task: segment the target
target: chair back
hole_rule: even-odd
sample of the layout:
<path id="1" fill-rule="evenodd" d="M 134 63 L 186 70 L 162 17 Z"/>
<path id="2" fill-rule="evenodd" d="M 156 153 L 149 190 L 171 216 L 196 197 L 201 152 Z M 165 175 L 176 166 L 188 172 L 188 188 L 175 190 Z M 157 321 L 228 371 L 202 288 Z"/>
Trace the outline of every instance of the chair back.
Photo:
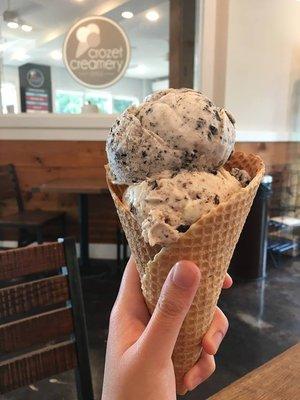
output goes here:
<path id="1" fill-rule="evenodd" d="M 0 165 L 0 201 L 14 198 L 18 207 L 19 212 L 24 211 L 24 205 L 17 176 L 15 168 L 12 164 L 6 165 Z"/>
<path id="2" fill-rule="evenodd" d="M 68 370 L 75 369 L 78 398 L 82 400 L 93 400 L 93 393 L 87 339 L 86 323 L 84 312 L 80 278 L 74 239 L 65 239 L 59 243 L 51 243 L 0 252 L 0 394 L 4 393 Z"/>

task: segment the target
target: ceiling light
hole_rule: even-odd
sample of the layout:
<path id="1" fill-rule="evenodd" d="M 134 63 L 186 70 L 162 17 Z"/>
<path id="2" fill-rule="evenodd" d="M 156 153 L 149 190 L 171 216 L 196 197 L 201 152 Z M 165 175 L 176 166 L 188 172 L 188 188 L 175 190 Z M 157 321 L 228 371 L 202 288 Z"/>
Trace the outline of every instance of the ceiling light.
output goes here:
<path id="1" fill-rule="evenodd" d="M 135 68 L 135 71 L 140 74 L 145 74 L 147 70 L 146 66 L 142 64 L 141 64 L 139 65 Z"/>
<path id="2" fill-rule="evenodd" d="M 12 29 L 17 29 L 19 26 L 18 22 L 13 21 L 9 21 L 8 23 L 7 21 L 7 26 Z"/>
<path id="3" fill-rule="evenodd" d="M 25 32 L 29 32 L 33 30 L 31 29 L 33 29 L 31 25 L 23 24 L 21 27 L 21 29 Z"/>
<path id="4" fill-rule="evenodd" d="M 153 10 L 151 10 L 146 13 L 146 17 L 149 21 L 153 22 L 158 20 L 159 19 L 159 15 L 157 11 Z"/>
<path id="5" fill-rule="evenodd" d="M 135 15 L 131 12 L 129 11 L 125 11 L 121 13 L 122 17 L 126 19 L 130 19 Z"/>
<path id="6" fill-rule="evenodd" d="M 24 49 L 19 49 L 17 50 L 12 54 L 11 59 L 21 61 L 23 61 L 29 58 L 30 57 L 26 54 L 26 50 Z"/>
<path id="7" fill-rule="evenodd" d="M 62 59 L 62 52 L 59 50 L 55 50 L 50 53 L 50 54 L 52 58 L 53 59 L 59 61 Z"/>

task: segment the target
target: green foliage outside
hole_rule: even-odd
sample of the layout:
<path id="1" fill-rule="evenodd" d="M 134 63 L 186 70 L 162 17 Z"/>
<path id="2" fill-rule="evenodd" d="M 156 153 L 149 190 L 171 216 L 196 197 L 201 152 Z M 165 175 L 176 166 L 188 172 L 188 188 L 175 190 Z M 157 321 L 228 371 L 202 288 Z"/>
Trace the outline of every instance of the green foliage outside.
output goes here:
<path id="1" fill-rule="evenodd" d="M 83 104 L 90 102 L 90 104 L 97 106 L 100 112 L 108 114 L 113 113 L 120 114 L 127 108 L 132 105 L 137 103 L 134 99 L 104 97 L 98 96 L 94 94 L 86 94 L 79 92 L 78 93 L 69 91 L 64 91 L 60 90 L 56 92 L 55 99 L 55 113 L 72 114 L 80 114 Z"/>

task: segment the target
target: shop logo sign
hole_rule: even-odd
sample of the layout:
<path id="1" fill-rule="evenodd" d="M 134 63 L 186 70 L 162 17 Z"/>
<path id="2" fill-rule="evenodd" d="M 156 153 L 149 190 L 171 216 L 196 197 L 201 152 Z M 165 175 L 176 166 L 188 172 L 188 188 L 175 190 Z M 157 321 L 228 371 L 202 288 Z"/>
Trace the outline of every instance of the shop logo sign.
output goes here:
<path id="1" fill-rule="evenodd" d="M 103 88 L 112 85 L 120 79 L 124 74 L 128 66 L 130 59 L 130 46 L 128 38 L 122 28 L 114 21 L 104 17 L 94 16 L 82 19 L 71 27 L 65 39 L 63 50 L 63 57 L 66 67 L 73 78 L 80 83 L 91 88 Z"/>
<path id="2" fill-rule="evenodd" d="M 27 73 L 26 77 L 27 81 L 30 86 L 35 88 L 39 88 L 42 86 L 43 86 L 45 79 L 43 74 L 42 71 L 36 68 L 31 68 Z"/>

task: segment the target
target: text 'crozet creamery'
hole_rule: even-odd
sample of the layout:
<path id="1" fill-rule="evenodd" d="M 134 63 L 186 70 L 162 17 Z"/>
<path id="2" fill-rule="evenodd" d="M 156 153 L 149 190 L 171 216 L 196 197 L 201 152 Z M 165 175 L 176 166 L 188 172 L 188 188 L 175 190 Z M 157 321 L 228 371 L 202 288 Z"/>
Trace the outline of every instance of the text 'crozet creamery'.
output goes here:
<path id="1" fill-rule="evenodd" d="M 98 49 L 94 48 L 89 49 L 88 53 L 89 59 L 72 59 L 70 62 L 70 66 L 72 70 L 79 70 L 77 69 L 86 70 L 115 70 L 119 72 L 121 71 L 123 65 L 123 61 L 121 61 L 123 56 L 123 49 L 122 47 L 116 48 L 110 49 L 102 48 Z"/>

